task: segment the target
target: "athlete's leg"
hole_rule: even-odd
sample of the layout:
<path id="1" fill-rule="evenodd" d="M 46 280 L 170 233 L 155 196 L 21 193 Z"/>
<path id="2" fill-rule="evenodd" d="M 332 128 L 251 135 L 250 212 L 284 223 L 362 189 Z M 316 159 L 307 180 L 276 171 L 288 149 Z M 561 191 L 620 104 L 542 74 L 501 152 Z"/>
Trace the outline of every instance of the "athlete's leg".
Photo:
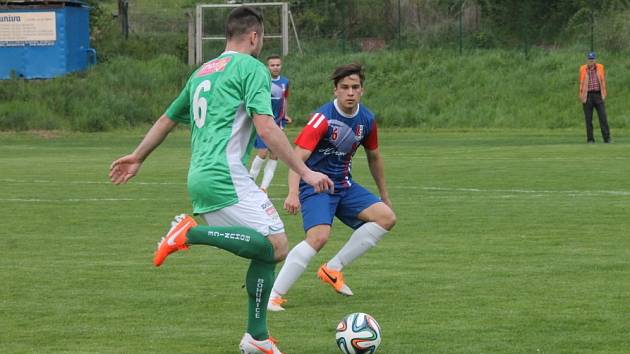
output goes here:
<path id="1" fill-rule="evenodd" d="M 266 318 L 267 310 L 267 305 L 273 284 L 274 278 L 275 262 L 265 262 L 254 259 L 251 262 L 247 272 L 245 281 L 248 298 L 248 313 L 247 332 L 254 338 L 258 340 L 263 340 L 269 337 Z"/>
<path id="2" fill-rule="evenodd" d="M 278 164 L 277 157 L 270 151 L 269 155 L 269 159 L 266 164 L 264 170 L 263 178 L 260 187 L 266 191 L 269 187 L 273 178 Z"/>
<path id="3" fill-rule="evenodd" d="M 284 300 L 280 297 L 286 294 L 303 273 L 312 257 L 324 246 L 330 234 L 331 226 L 335 208 L 339 198 L 330 195 L 326 193 L 315 193 L 311 188 L 301 193 L 301 208 L 306 236 L 305 240 L 296 245 L 288 254 L 285 262 L 276 279 L 269 304 L 269 310 L 278 311 L 284 310 L 281 306 Z"/>
<path id="4" fill-rule="evenodd" d="M 287 238 L 285 233 L 281 232 L 267 237 L 252 227 L 240 226 L 198 226 L 190 216 L 179 216 L 176 223 L 167 236 L 159 245 L 154 262 L 159 267 L 167 256 L 179 249 L 187 249 L 188 245 L 203 244 L 217 247 L 251 260 L 250 266 L 246 278 L 246 287 L 249 298 L 247 333 L 256 340 L 266 340 L 268 336 L 266 320 L 267 304 L 273 286 L 275 263 L 285 258 L 287 250 Z M 208 223 L 220 224 L 229 218 L 229 213 L 219 212 L 201 215 Z M 271 222 L 268 229 L 277 228 L 283 229 L 282 223 Z M 242 216 L 247 217 L 248 208 L 241 208 Z M 254 227 L 259 226 L 254 223 Z"/>
<path id="5" fill-rule="evenodd" d="M 318 225 L 311 228 L 307 231 L 306 239 L 295 246 L 289 253 L 283 266 L 278 274 L 273 290 L 272 297 L 284 296 L 303 273 L 314 255 L 324 246 L 330 234 L 331 229 L 330 225 Z"/>
<path id="6" fill-rule="evenodd" d="M 210 224 L 239 225 L 247 225 L 249 228 L 224 227 L 231 230 L 222 233 L 228 237 L 213 237 L 217 231 L 220 236 L 222 230 L 217 227 L 197 227 L 189 232 L 189 243 L 195 242 L 219 247 L 240 256 L 252 259 L 246 278 L 246 287 L 249 299 L 247 332 L 256 340 L 263 340 L 268 338 L 266 317 L 268 300 L 273 286 L 275 263 L 286 258 L 288 243 L 283 224 L 273 205 L 263 193 L 252 184 L 253 189 L 248 195 L 248 200 L 213 213 L 203 214 L 204 219 Z M 242 234 L 249 236 L 249 240 L 240 236 Z M 198 238 L 194 238 L 196 232 L 199 232 Z M 248 233 L 241 229 L 249 229 Z"/>
<path id="7" fill-rule="evenodd" d="M 253 160 L 250 169 L 249 174 L 255 182 L 265 162 L 265 160 L 257 155 L 256 155 Z"/>
<path id="8" fill-rule="evenodd" d="M 268 236 L 267 239 L 272 245 L 274 252 L 275 257 L 274 258 L 275 262 L 280 262 L 284 260 L 287 256 L 288 250 L 288 239 L 286 233 L 280 233 Z"/>
<path id="9" fill-rule="evenodd" d="M 267 153 L 267 147 L 262 139 L 257 135 L 254 142 L 254 146 L 257 150 L 256 156 L 255 156 L 250 169 L 249 174 L 253 178 L 255 182 L 264 164 Z"/>
<path id="10" fill-rule="evenodd" d="M 252 178 L 255 182 L 262 168 L 265 163 L 265 157 L 260 157 L 258 153 L 257 153 L 252 162 L 251 167 L 249 173 Z"/>
<path id="11" fill-rule="evenodd" d="M 199 226 L 190 230 L 188 238 L 190 244 L 206 244 L 224 249 L 242 257 L 252 259 L 246 277 L 246 289 L 249 296 L 247 333 L 257 340 L 264 340 L 268 338 L 266 315 L 267 310 L 266 306 L 273 286 L 275 265 L 277 261 L 281 261 L 287 254 L 287 238 L 285 233 L 276 234 L 266 237 L 250 228 L 238 227 L 221 227 Z"/>
<path id="12" fill-rule="evenodd" d="M 396 217 L 391 208 L 384 203 L 377 200 L 375 196 L 356 183 L 344 199 L 340 203 L 339 212 L 337 215 L 342 221 L 355 229 L 349 240 L 341 249 L 327 264 L 329 268 L 340 271 L 379 242 L 388 231 L 392 229 L 396 222 Z"/>
<path id="13" fill-rule="evenodd" d="M 200 225 L 190 229 L 187 235 L 187 245 L 207 245 L 217 247 L 244 258 L 275 263 L 280 255 L 276 255 L 273 245 L 268 238 L 254 229 L 248 227 L 236 226 L 212 226 Z M 276 237 L 286 240 L 286 235 L 284 233 L 276 235 Z"/>
<path id="14" fill-rule="evenodd" d="M 166 236 L 158 244 L 154 259 L 154 265 L 159 266 L 163 263 L 167 256 L 176 251 L 188 249 L 189 245 L 203 244 L 221 248 L 241 257 L 249 259 L 254 259 L 266 262 L 278 262 L 286 257 L 288 241 L 281 222 L 275 224 L 274 229 L 281 231 L 276 234 L 266 237 L 269 232 L 258 227 L 261 225 L 250 225 L 258 229 L 246 226 L 217 226 L 221 225 L 247 225 L 247 223 L 226 223 L 225 219 L 212 213 L 201 215 L 208 223 L 214 226 L 198 225 L 192 217 L 185 215 L 177 216 L 173 222 L 173 226 Z M 248 214 L 243 212 L 244 216 Z"/>
<path id="15" fill-rule="evenodd" d="M 244 188 L 241 194 L 244 196 L 239 203 L 210 213 L 202 214 L 202 218 L 211 226 L 197 226 L 192 228 L 187 235 L 188 244 L 204 244 L 221 248 L 240 256 L 251 260 L 245 281 L 249 300 L 247 332 L 256 340 L 264 340 L 268 338 L 266 315 L 267 310 L 266 306 L 273 285 L 275 262 L 284 259 L 287 253 L 288 243 L 283 224 L 273 205 L 266 196 L 249 180 L 251 184 Z"/>
<path id="16" fill-rule="evenodd" d="M 381 227 L 389 231 L 395 226 L 396 222 L 396 216 L 392 209 L 386 204 L 382 202 L 378 202 L 365 209 L 359 213 L 358 217 L 359 219 L 368 223 L 373 222 L 377 224 Z"/>

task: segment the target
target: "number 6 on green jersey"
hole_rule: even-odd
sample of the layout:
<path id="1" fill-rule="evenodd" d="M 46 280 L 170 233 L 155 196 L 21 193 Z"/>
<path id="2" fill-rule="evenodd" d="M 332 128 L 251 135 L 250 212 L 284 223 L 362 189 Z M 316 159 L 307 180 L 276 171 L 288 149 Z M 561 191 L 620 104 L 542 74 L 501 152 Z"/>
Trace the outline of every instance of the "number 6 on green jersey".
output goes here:
<path id="1" fill-rule="evenodd" d="M 193 112 L 195 124 L 199 128 L 203 127 L 206 119 L 208 103 L 206 98 L 200 96 L 201 91 L 206 92 L 210 90 L 211 86 L 211 82 L 208 80 L 203 80 L 197 87 L 193 99 Z"/>

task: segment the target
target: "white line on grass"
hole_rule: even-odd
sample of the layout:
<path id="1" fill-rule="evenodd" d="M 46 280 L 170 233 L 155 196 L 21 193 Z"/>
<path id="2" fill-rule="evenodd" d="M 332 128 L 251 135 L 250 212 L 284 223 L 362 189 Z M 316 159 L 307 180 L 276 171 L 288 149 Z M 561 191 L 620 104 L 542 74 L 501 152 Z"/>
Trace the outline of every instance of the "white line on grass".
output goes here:
<path id="1" fill-rule="evenodd" d="M 455 188 L 433 187 L 420 187 L 421 189 L 429 191 L 447 191 L 479 193 L 503 193 L 526 194 L 537 194 L 541 195 L 548 194 L 565 194 L 571 196 L 586 196 L 609 195 L 614 195 L 625 196 L 630 195 L 630 191 L 608 190 L 583 191 L 571 190 L 538 190 L 516 189 L 490 189 L 468 188 Z"/>
<path id="2" fill-rule="evenodd" d="M 10 183 L 33 184 L 92 184 L 96 184 L 109 185 L 113 183 L 106 181 L 64 181 L 42 180 L 29 180 L 7 179 L 0 179 L 0 183 Z M 128 184 L 147 185 L 184 185 L 187 183 L 181 182 L 139 182 L 133 181 Z"/>
<path id="3" fill-rule="evenodd" d="M 1 198 L 0 202 L 13 202 L 36 203 L 44 203 L 67 202 L 73 203 L 82 202 L 110 202 L 133 201 L 165 201 L 168 199 L 160 199 L 138 198 L 76 198 L 54 199 L 28 198 Z"/>
<path id="4" fill-rule="evenodd" d="M 387 188 L 394 190 L 415 190 L 432 191 L 455 192 L 478 193 L 499 193 L 522 194 L 537 194 L 541 195 L 558 194 L 572 196 L 600 196 L 604 195 L 615 196 L 630 196 L 630 191 L 624 190 L 540 190 L 522 189 L 518 188 L 514 189 L 492 189 L 474 188 L 452 187 L 419 186 L 403 185 L 391 185 Z M 0 179 L 0 183 L 38 184 L 71 184 L 88 184 L 107 185 L 112 184 L 108 181 L 64 181 L 40 180 Z M 181 182 L 143 182 L 131 181 L 130 185 L 184 185 L 187 183 Z M 272 186 L 279 187 L 287 187 L 287 184 L 272 184 Z M 144 199 L 147 200 L 158 200 L 156 199 Z M 132 200 L 141 200 L 139 199 L 129 199 Z M 118 199 L 123 201 L 126 199 Z M 5 199 L 0 200 L 9 201 Z"/>
<path id="5" fill-rule="evenodd" d="M 0 198 L 0 202 L 34 203 L 71 203 L 94 202 L 134 202 L 141 201 L 139 202 L 150 201 L 180 201 L 182 198 L 166 199 L 136 198 L 76 198 L 54 199 L 30 198 Z M 280 198 L 270 198 L 270 200 L 275 201 L 285 200 Z"/>
<path id="6" fill-rule="evenodd" d="M 540 156 L 526 157 L 519 156 L 511 157 L 478 157 L 476 152 L 470 154 L 473 155 L 476 160 L 491 161 L 516 161 L 520 162 L 525 161 L 585 161 L 602 161 L 601 157 L 584 158 L 580 157 L 571 158 L 561 157 L 538 157 Z M 393 158 L 416 159 L 429 159 L 427 160 L 435 159 L 435 156 L 431 155 L 417 155 L 399 154 L 397 155 L 388 155 L 387 157 Z M 465 156 L 457 155 L 455 156 L 441 156 L 439 160 L 451 160 L 455 161 L 464 160 L 469 160 L 470 156 Z M 606 159 L 617 160 L 630 160 L 630 157 L 618 156 L 607 156 Z"/>

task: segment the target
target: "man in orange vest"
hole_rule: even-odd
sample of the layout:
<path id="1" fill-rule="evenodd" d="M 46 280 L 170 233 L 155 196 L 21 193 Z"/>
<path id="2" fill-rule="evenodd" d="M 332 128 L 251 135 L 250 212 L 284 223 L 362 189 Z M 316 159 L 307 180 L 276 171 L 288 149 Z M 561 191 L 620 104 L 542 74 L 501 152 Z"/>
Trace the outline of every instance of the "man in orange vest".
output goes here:
<path id="1" fill-rule="evenodd" d="M 595 142 L 593 134 L 593 127 L 592 123 L 593 113 L 593 107 L 597 110 L 602 136 L 605 144 L 611 142 L 609 129 L 605 107 L 605 100 L 607 96 L 604 65 L 596 63 L 596 55 L 594 51 L 587 54 L 587 64 L 581 65 L 579 73 L 580 84 L 579 89 L 579 97 L 582 103 L 584 112 L 587 138 L 587 143 L 591 144 Z"/>

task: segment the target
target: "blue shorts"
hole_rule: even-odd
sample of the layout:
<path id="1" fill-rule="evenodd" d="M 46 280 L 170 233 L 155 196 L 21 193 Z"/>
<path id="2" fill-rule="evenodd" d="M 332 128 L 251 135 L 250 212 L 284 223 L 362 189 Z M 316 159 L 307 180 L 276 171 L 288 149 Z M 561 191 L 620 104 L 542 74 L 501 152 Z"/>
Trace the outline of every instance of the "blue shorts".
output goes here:
<path id="1" fill-rule="evenodd" d="M 366 222 L 357 218 L 362 211 L 381 200 L 369 191 L 357 183 L 353 182 L 350 188 L 338 190 L 333 194 L 325 193 L 316 193 L 311 186 L 303 184 L 300 189 L 300 195 L 301 209 L 303 220 L 303 227 L 306 232 L 311 228 L 318 225 L 332 225 L 334 215 L 345 224 L 355 230 Z"/>
<path id="2" fill-rule="evenodd" d="M 256 136 L 254 143 L 254 148 L 257 149 L 266 149 L 268 148 L 264 141 L 257 135 Z"/>

